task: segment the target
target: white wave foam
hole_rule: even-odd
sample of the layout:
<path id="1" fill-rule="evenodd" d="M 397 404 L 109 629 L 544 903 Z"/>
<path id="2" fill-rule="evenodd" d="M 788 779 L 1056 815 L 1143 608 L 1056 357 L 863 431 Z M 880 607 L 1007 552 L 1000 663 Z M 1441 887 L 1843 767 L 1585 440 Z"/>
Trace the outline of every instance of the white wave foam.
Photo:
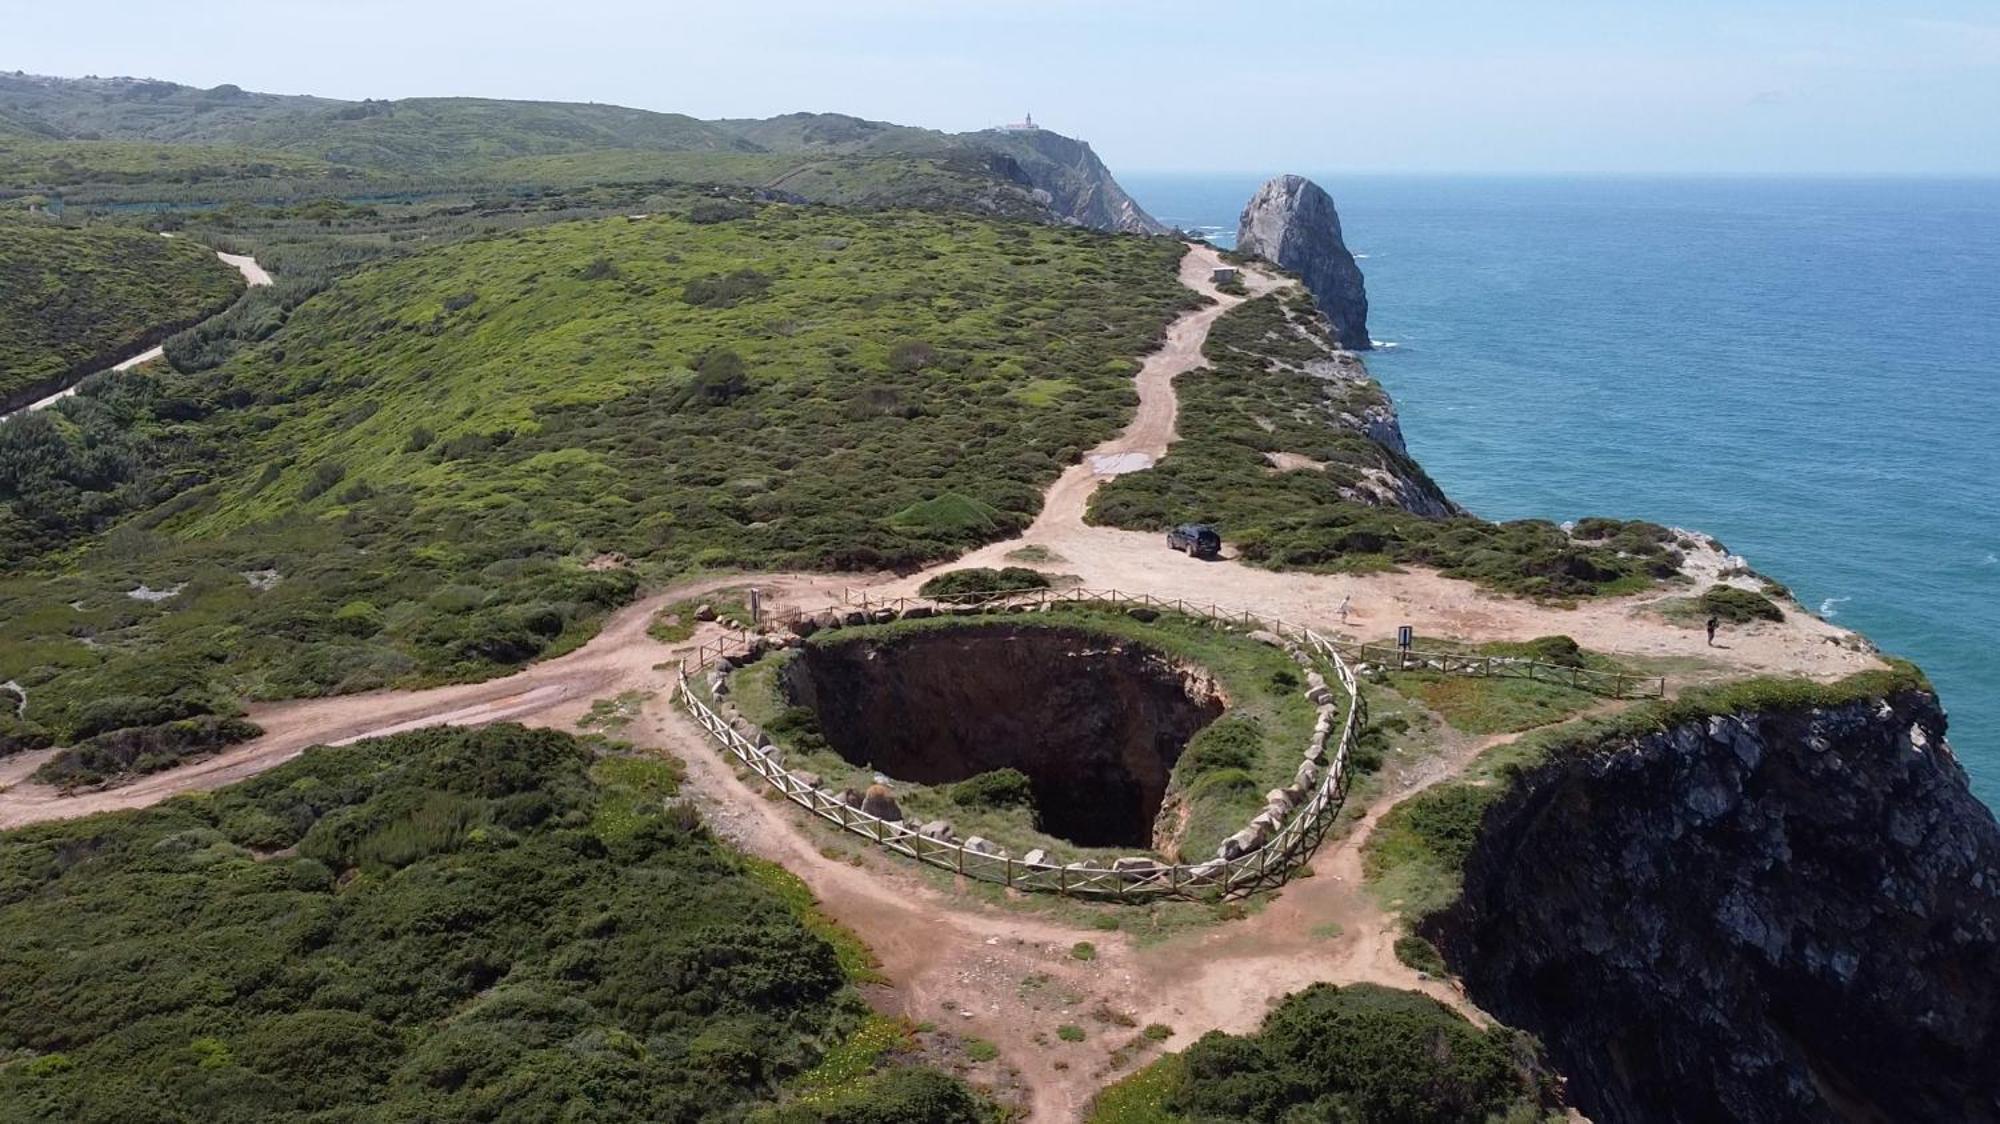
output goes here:
<path id="1" fill-rule="evenodd" d="M 1838 605 L 1851 601 L 1852 597 L 1829 597 L 1822 600 L 1818 609 L 1818 615 L 1823 618 L 1831 620 L 1839 616 Z"/>
<path id="2" fill-rule="evenodd" d="M 1356 253 L 1351 255 L 1357 260 L 1365 260 L 1371 256 L 1366 253 Z"/>
<path id="3" fill-rule="evenodd" d="M 1398 348 L 1402 345 L 1397 341 L 1393 341 L 1375 340 L 1371 339 L 1371 346 L 1377 349 L 1384 350 L 1389 350 Z"/>
<path id="4" fill-rule="evenodd" d="M 1995 553 L 1989 552 L 1977 563 L 1981 566 L 1991 566 L 2000 565 L 2000 557 L 1996 557 Z"/>

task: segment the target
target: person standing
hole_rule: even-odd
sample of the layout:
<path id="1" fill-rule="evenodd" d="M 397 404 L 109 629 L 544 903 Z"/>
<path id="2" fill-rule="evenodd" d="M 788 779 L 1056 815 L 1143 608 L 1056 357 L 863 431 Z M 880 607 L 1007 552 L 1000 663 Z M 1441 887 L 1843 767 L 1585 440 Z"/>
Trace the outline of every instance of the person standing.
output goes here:
<path id="1" fill-rule="evenodd" d="M 1708 646 L 1714 647 L 1717 630 L 1719 626 L 1719 616 L 1712 615 L 1706 620 L 1707 642 Z"/>
<path id="2" fill-rule="evenodd" d="M 1337 610 L 1342 625 L 1347 624 L 1349 615 L 1351 608 L 1351 595 L 1345 595 Z"/>

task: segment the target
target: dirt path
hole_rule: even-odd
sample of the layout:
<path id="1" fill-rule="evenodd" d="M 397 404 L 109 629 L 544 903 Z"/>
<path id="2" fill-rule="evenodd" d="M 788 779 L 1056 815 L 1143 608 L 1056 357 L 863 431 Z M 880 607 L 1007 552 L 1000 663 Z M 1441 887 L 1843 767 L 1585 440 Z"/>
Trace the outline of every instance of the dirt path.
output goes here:
<path id="1" fill-rule="evenodd" d="M 1138 1042 L 1135 1065 L 1152 1056 L 1136 1029 L 1157 1021 L 1175 1029 L 1165 1048 L 1179 1049 L 1208 1029 L 1251 1030 L 1276 1000 L 1315 981 L 1369 981 L 1422 991 L 1482 1019 L 1449 982 L 1421 978 L 1394 958 L 1395 924 L 1362 888 L 1361 849 L 1383 813 L 1400 799 L 1454 774 L 1496 739 L 1448 738 L 1442 751 L 1390 773 L 1362 820 L 1313 859 L 1316 876 L 1292 882 L 1255 914 L 1139 948 L 1131 938 L 1001 909 L 937 889 L 924 874 L 855 842 L 841 845 L 796 809 L 742 779 L 665 694 L 678 649 L 650 639 L 645 627 L 659 606 L 728 586 L 758 584 L 772 607 L 834 605 L 848 586 L 882 596 L 908 593 L 939 569 L 1004 564 L 1007 553 L 1033 542 L 1062 557 L 1044 567 L 1096 586 L 1240 606 L 1333 631 L 1380 637 L 1409 622 L 1423 635 L 1503 640 L 1566 632 L 1588 647 L 1629 655 L 1699 659 L 1729 671 L 1780 671 L 1831 678 L 1875 662 L 1843 632 L 1806 615 L 1730 634 L 1727 648 L 1707 649 L 1698 631 L 1674 627 L 1646 614 L 1647 597 L 1593 603 L 1567 611 L 1497 597 L 1427 572 L 1346 577 L 1275 573 L 1228 562 L 1200 562 L 1166 550 L 1156 536 L 1087 527 L 1082 519 L 1089 496 L 1106 478 L 1152 465 L 1175 439 L 1174 378 L 1201 377 L 1201 347 L 1215 319 L 1242 299 L 1215 292 L 1207 277 L 1218 261 L 1212 249 L 1193 247 L 1182 261 L 1181 280 L 1219 303 L 1181 316 L 1136 378 L 1141 403 L 1130 426 L 1061 476 L 1027 534 L 909 577 L 781 574 L 714 578 L 664 591 L 613 614 L 600 634 L 579 650 L 488 683 L 257 706 L 251 713 L 268 734 L 218 757 L 108 792 L 66 797 L 22 780 L 43 755 L 6 762 L 1 776 L 0 828 L 152 803 L 177 793 L 213 789 L 289 760 L 311 744 L 347 742 L 439 722 L 513 721 L 571 728 L 594 700 L 634 691 L 648 696 L 626 738 L 674 753 L 688 763 L 690 788 L 719 834 L 803 877 L 831 915 L 867 941 L 895 986 L 876 1001 L 900 1013 L 991 1040 L 1028 1083 L 1036 1124 L 1078 1121 L 1095 1090 L 1118 1076 L 1121 1048 Z M 1255 294 L 1285 283 L 1251 270 L 1244 279 Z M 1084 1042 L 1061 1042 L 1054 1032 L 1065 1023 L 1085 1027 Z M 1068 950 L 1084 939 L 1096 945 L 1096 959 L 1078 961 Z M 1345 628 L 1336 611 L 1344 597 L 1352 600 Z"/>
<path id="2" fill-rule="evenodd" d="M 218 251 L 216 256 L 225 263 L 237 269 L 243 276 L 249 288 L 273 285 L 273 277 L 250 256 L 223 253 Z M 40 410 L 75 394 L 81 381 L 9 413 L 0 414 L 0 422 L 17 415 Z M 109 370 L 115 373 L 121 373 L 162 358 L 164 354 L 163 347 L 155 346 L 114 365 Z"/>

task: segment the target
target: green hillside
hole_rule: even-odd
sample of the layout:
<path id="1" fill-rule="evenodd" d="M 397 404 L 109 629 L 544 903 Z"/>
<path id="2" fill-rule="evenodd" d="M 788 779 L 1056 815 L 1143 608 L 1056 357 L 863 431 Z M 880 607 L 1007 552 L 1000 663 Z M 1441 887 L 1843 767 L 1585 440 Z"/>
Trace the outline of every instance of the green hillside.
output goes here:
<path id="1" fill-rule="evenodd" d="M 76 376 L 108 364 L 228 305 L 244 287 L 240 275 L 204 247 L 130 228 L 72 227 L 25 216 L 0 218 L 0 409 L 22 404 Z"/>
<path id="2" fill-rule="evenodd" d="M 38 698 L 36 718 L 67 734 L 86 702 L 112 694 L 213 699 L 287 696 L 486 675 L 580 642 L 641 580 L 718 566 L 880 569 L 945 557 L 1025 526 L 1050 479 L 1129 416 L 1136 362 L 1190 296 L 1176 281 L 1174 243 L 953 216 L 701 203 L 687 219 L 569 223 L 464 243 L 364 271 L 301 305 L 279 333 L 208 372 L 117 379 L 61 408 L 0 427 L 0 534 L 16 577 L 0 580 L 0 680 L 17 677 Z M 584 567 L 611 552 L 632 558 L 637 572 Z M 179 595 L 152 602 L 126 596 L 140 584 Z"/>
<path id="3" fill-rule="evenodd" d="M 146 1122 L 587 1119 L 604 1123 L 740 1119 L 861 1026 L 865 1012 L 847 976 L 866 967 L 866 952 L 781 885 L 716 841 L 674 796 L 678 774 L 669 760 L 600 754 L 562 734 L 504 726 L 475 731 L 432 729 L 335 750 L 324 749 L 222 792 L 141 811 L 0 834 L 0 1117 L 10 1121 Z M 967 1091 L 929 1070 L 889 1070 L 872 1077 L 864 1060 L 843 1095 L 892 1104 L 920 1090 L 946 1121 L 977 1121 L 984 1112 Z"/>
<path id="4" fill-rule="evenodd" d="M 0 122 L 0 188 L 31 189 L 62 187 L 69 190 L 107 185 L 159 184 L 166 185 L 236 184 L 323 180 L 357 186 L 362 182 L 360 174 L 300 155 L 234 146 L 115 141 L 63 141 L 8 135 Z"/>

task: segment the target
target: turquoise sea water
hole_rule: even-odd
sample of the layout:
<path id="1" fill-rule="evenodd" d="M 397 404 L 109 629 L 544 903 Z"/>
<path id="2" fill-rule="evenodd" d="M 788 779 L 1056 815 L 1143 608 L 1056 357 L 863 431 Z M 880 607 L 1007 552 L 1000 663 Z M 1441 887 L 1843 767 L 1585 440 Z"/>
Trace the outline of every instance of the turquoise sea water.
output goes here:
<path id="1" fill-rule="evenodd" d="M 1333 194 L 1369 285 L 1371 335 L 1392 344 L 1368 362 L 1398 403 L 1411 451 L 1450 494 L 1487 518 L 1635 516 L 1708 531 L 1823 613 L 1924 666 L 1951 712 L 1951 739 L 1983 800 L 2000 807 L 2000 362 L 2000 182 L 1314 177 Z M 1162 221 L 1233 234 L 1237 214 L 1261 176 L 1137 176 L 1120 179 Z"/>

